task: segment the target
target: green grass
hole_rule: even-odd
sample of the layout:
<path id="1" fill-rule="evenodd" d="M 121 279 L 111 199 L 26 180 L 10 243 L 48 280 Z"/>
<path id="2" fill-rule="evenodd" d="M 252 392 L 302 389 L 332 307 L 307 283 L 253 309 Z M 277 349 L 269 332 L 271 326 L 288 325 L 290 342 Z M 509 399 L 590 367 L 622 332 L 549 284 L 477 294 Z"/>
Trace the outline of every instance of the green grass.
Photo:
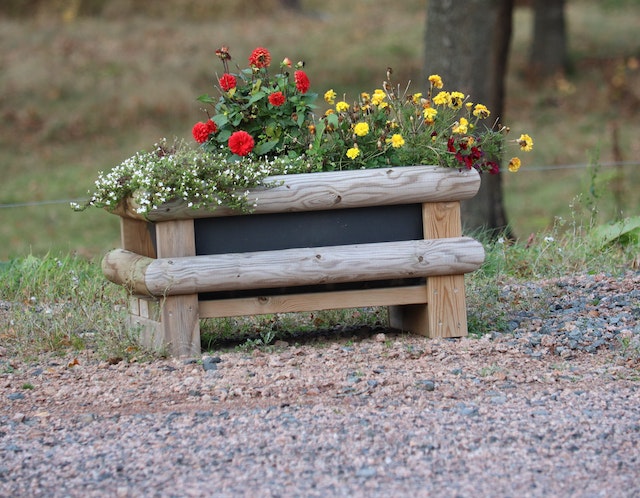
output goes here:
<path id="1" fill-rule="evenodd" d="M 62 258 L 51 255 L 40 257 L 31 255 L 0 264 L 0 344 L 6 353 L 32 359 L 43 353 L 66 354 L 89 350 L 104 358 L 142 358 L 157 355 L 138 348 L 135 330 L 126 329 L 127 297 L 123 289 L 106 281 L 98 263 L 81 257 L 67 256 Z M 561 227 L 529 240 L 527 244 L 489 239 L 481 234 L 476 234 L 486 247 L 486 262 L 479 270 L 466 276 L 467 298 L 470 335 L 478 337 L 488 333 L 508 332 L 509 315 L 518 311 L 534 311 L 542 319 L 549 308 L 547 300 L 521 293 L 504 293 L 506 284 L 556 278 L 579 273 L 601 273 L 621 274 L 632 266 L 640 250 L 638 242 L 622 244 L 615 242 L 604 246 L 592 236 L 588 226 Z M 230 348 L 250 349 L 266 346 L 277 346 L 277 340 L 292 343 L 321 342 L 371 335 L 387 325 L 386 309 L 369 308 L 307 313 L 296 313 L 202 320 L 202 341 L 204 349 L 215 350 Z M 625 353 L 631 355 L 637 348 L 630 337 L 627 344 L 620 343 Z"/>

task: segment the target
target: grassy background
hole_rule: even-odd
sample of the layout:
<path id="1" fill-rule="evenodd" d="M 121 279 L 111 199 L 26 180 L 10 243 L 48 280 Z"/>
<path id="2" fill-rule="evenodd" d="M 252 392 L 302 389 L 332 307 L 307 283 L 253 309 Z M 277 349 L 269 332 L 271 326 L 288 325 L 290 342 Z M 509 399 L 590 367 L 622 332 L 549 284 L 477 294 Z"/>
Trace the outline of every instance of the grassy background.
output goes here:
<path id="1" fill-rule="evenodd" d="M 204 118 L 195 96 L 211 91 L 212 74 L 221 69 L 212 51 L 223 44 L 228 44 L 241 65 L 255 45 L 267 46 L 276 58 L 305 59 L 314 90 L 320 93 L 329 88 L 350 95 L 379 87 L 387 66 L 393 67 L 398 80 L 412 79 L 417 91 L 425 52 L 422 40 L 426 10 L 424 0 L 380 1 L 303 0 L 304 13 L 287 12 L 274 0 L 234 2 L 185 0 L 166 0 L 160 10 L 154 2 L 50 0 L 5 0 L 0 10 L 0 236 L 0 260 L 47 253 L 74 253 L 93 258 L 118 245 L 118 218 L 98 210 L 75 214 L 65 202 L 52 205 L 51 201 L 84 198 L 98 171 L 108 169 L 141 148 L 150 147 L 159 137 L 189 137 L 192 123 Z M 640 55 L 640 8 L 637 1 L 569 1 L 568 22 L 572 71 L 565 80 L 534 86 L 525 77 L 532 18 L 529 9 L 517 8 L 508 85 L 506 120 L 516 132 L 530 132 L 537 144 L 520 173 L 505 177 L 507 210 L 516 233 L 525 238 L 531 233 L 552 229 L 556 217 L 585 219 L 597 200 L 601 221 L 612 220 L 621 209 L 625 215 L 640 215 L 640 168 L 637 164 L 620 167 L 543 169 L 548 166 L 584 165 L 596 154 L 602 164 L 618 159 L 636 163 L 640 153 L 640 70 L 637 66 Z M 617 127 L 619 154 L 612 136 Z"/>

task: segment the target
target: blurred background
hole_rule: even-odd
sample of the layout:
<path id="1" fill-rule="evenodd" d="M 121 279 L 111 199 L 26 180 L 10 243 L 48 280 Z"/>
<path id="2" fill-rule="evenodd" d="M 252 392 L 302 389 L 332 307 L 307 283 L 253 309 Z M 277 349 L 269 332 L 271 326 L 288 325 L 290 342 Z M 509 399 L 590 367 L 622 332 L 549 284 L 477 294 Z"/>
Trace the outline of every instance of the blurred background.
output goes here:
<path id="1" fill-rule="evenodd" d="M 285 57 L 305 61 L 313 90 L 321 95 L 330 88 L 352 100 L 361 92 L 380 88 L 387 67 L 393 67 L 396 82 L 411 80 L 414 91 L 425 90 L 421 80 L 430 54 L 424 36 L 428 5 L 425 0 L 234 0 L 165 0 L 156 3 L 137 0 L 2 0 L 0 7 L 0 261 L 30 254 L 73 253 L 92 258 L 120 245 L 118 218 L 102 210 L 72 211 L 68 202 L 86 198 L 99 171 L 109 169 L 141 149 L 149 149 L 160 137 L 190 139 L 191 126 L 205 116 L 196 96 L 214 92 L 214 75 L 223 70 L 213 51 L 223 45 L 229 46 L 232 55 L 243 68 L 253 47 L 266 46 L 277 62 Z M 640 0 L 567 0 L 565 10 L 568 64 L 563 74 L 542 79 L 531 77 L 529 63 L 533 32 L 533 8 L 528 2 L 516 2 L 506 87 L 504 120 L 516 133 L 527 132 L 535 139 L 535 151 L 522 155 L 523 167 L 519 173 L 503 175 L 505 209 L 515 235 L 522 238 L 563 225 L 567 228 L 595 216 L 601 222 L 640 215 Z"/>

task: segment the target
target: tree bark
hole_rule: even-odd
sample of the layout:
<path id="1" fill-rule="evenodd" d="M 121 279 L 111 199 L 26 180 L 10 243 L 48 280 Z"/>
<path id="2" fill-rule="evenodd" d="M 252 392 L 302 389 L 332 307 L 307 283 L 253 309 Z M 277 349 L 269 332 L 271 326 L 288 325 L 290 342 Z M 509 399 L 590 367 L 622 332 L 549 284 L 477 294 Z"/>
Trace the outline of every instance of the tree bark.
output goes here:
<path id="1" fill-rule="evenodd" d="M 457 90 L 471 96 L 474 102 L 486 104 L 492 112 L 491 119 L 502 120 L 504 109 L 505 81 L 510 43 L 514 0 L 431 0 L 428 5 L 425 39 L 425 79 L 429 74 L 440 73 L 448 90 Z M 463 222 L 466 230 L 487 229 L 496 233 L 507 228 L 507 219 L 503 203 L 501 175 L 486 175 L 482 179 L 482 185 L 477 196 L 462 203 Z"/>
<path id="2" fill-rule="evenodd" d="M 529 60 L 529 77 L 536 79 L 565 74 L 567 64 L 567 43 L 564 10 L 565 0 L 533 0 L 534 17 L 533 38 Z"/>

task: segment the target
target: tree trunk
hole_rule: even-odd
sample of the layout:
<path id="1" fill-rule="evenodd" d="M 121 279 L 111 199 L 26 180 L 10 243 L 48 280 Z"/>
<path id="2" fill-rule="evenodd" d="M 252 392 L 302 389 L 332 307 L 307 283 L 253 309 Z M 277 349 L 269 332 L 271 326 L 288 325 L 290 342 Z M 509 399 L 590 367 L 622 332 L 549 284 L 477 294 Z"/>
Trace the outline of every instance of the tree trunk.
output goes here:
<path id="1" fill-rule="evenodd" d="M 533 0 L 534 17 L 533 38 L 529 61 L 529 77 L 537 79 L 557 75 L 563 75 L 567 65 L 567 48 L 564 9 L 565 0 Z"/>
<path id="2" fill-rule="evenodd" d="M 425 40 L 425 78 L 430 74 L 439 74 L 443 79 L 448 90 L 457 90 L 471 96 L 474 102 L 485 104 L 491 110 L 493 119 L 502 119 L 504 107 L 505 80 L 512 25 L 513 0 L 431 0 L 428 5 Z M 477 196 L 462 203 L 463 222 L 467 230 L 486 229 L 496 232 L 507 228 L 507 220 L 502 198 L 502 176 L 485 174 L 482 179 L 482 185 Z"/>

